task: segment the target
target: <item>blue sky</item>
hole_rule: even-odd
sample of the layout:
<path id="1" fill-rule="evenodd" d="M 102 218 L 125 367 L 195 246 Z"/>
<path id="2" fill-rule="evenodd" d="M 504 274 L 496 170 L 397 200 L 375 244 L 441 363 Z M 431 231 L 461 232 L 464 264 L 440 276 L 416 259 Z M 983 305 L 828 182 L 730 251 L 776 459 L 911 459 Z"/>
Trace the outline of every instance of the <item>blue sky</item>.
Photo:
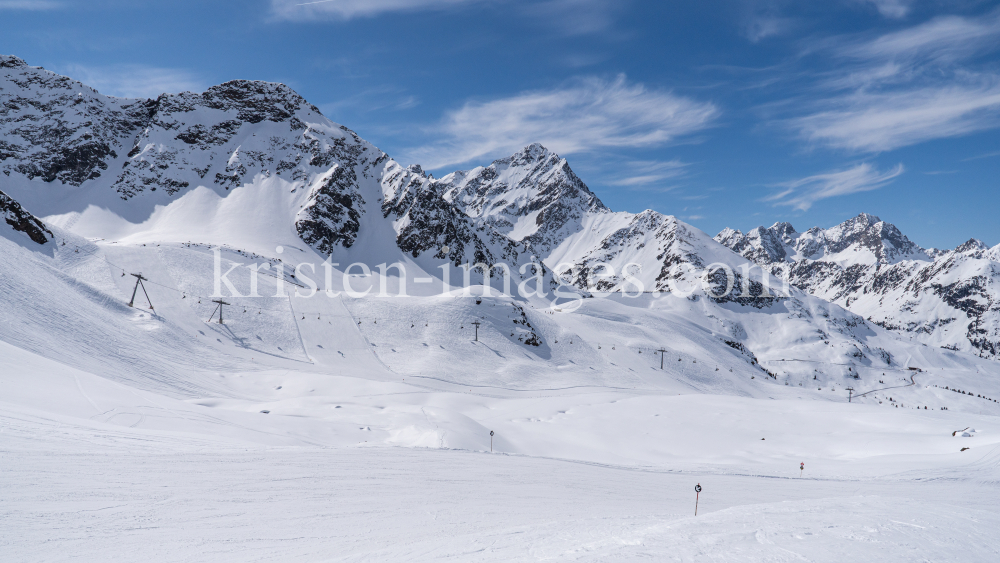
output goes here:
<path id="1" fill-rule="evenodd" d="M 261 0 L 248 2 L 0 0 L 0 51 L 84 81 L 106 94 L 151 97 L 162 91 L 198 90 L 234 78 L 280 81 L 292 86 L 333 120 L 347 125 L 403 163 L 420 163 L 437 174 L 487 163 L 535 140 L 568 158 L 575 171 L 614 210 L 638 211 L 649 208 L 678 216 L 713 235 L 726 226 L 744 230 L 786 219 L 800 229 L 831 226 L 864 210 L 896 224 L 914 241 L 926 247 L 953 247 L 972 237 L 1000 245 L 1000 3 L 971 0 L 831 0 L 824 2 L 769 0 L 634 1 L 630 0 L 339 0 L 303 4 L 303 0 Z"/>

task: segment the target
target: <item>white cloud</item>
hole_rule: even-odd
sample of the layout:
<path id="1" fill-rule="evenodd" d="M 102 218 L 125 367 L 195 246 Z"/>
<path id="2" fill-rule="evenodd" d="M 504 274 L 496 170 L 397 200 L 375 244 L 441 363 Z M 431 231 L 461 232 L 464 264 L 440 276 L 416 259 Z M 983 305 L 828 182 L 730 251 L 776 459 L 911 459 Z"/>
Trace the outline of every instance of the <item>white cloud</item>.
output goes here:
<path id="1" fill-rule="evenodd" d="M 503 10 L 516 10 L 528 19 L 546 27 L 550 31 L 554 29 L 569 35 L 579 35 L 606 31 L 614 22 L 614 12 L 623 7 L 627 0 L 271 0 L 272 14 L 278 19 L 296 21 L 327 20 L 348 20 L 367 17 L 374 17 L 385 13 L 452 10 L 478 4 L 490 6 L 502 5 Z"/>
<path id="2" fill-rule="evenodd" d="M 608 184 L 626 187 L 635 187 L 646 186 L 684 175 L 689 164 L 676 160 L 669 161 L 641 161 L 631 162 L 618 169 L 626 172 L 627 176 L 609 181 Z"/>
<path id="3" fill-rule="evenodd" d="M 524 13 L 530 18 L 544 26 L 557 28 L 564 33 L 571 35 L 579 35 L 604 32 L 610 28 L 615 20 L 614 13 L 625 6 L 628 0 L 536 0 L 532 2 L 522 2 Z"/>
<path id="4" fill-rule="evenodd" d="M 897 19 L 904 18 L 909 13 L 914 0 L 862 0 L 863 2 L 874 5 L 881 15 L 888 18 Z"/>
<path id="5" fill-rule="evenodd" d="M 962 160 L 964 162 L 1000 156 L 1000 151 L 991 152 L 982 154 L 975 156 L 966 158 Z"/>
<path id="6" fill-rule="evenodd" d="M 1000 74 L 990 67 L 976 67 L 974 56 L 1000 48 L 1000 8 L 976 18 L 949 16 L 936 18 L 922 24 L 863 41 L 839 39 L 826 45 L 821 51 L 831 55 L 839 67 L 818 81 L 805 106 L 799 106 L 804 113 L 786 121 L 806 139 L 832 147 L 858 151 L 881 152 L 936 139 L 959 136 L 1000 126 Z"/>
<path id="7" fill-rule="evenodd" d="M 761 16 L 751 18 L 747 23 L 743 32 L 752 43 L 756 43 L 768 37 L 782 35 L 788 33 L 796 24 L 795 20 L 789 18 L 770 16 Z"/>
<path id="8" fill-rule="evenodd" d="M 1000 47 L 1000 8 L 978 18 L 954 16 L 942 16 L 913 27 L 883 35 L 873 40 L 849 43 L 838 49 L 839 55 L 859 59 L 906 59 L 919 58 L 927 62 L 938 61 L 947 63 L 966 57 L 982 50 L 994 50 Z"/>
<path id="9" fill-rule="evenodd" d="M 872 152 L 886 151 L 934 139 L 953 137 L 1000 126 L 1000 77 L 991 76 L 968 76 L 964 80 L 941 86 L 915 87 L 876 93 L 860 91 L 826 102 L 829 109 L 792 120 L 792 124 L 804 137 L 833 147 Z"/>
<path id="10" fill-rule="evenodd" d="M 40 11 L 58 9 L 64 6 L 62 2 L 46 0 L 0 0 L 0 10 Z"/>
<path id="11" fill-rule="evenodd" d="M 272 0 L 272 9 L 277 18 L 293 20 L 328 19 L 347 20 L 362 17 L 369 17 L 388 12 L 399 12 L 440 9 L 459 5 L 480 2 L 485 0 Z"/>
<path id="12" fill-rule="evenodd" d="M 820 174 L 775 185 L 783 190 L 765 199 L 769 201 L 774 201 L 776 205 L 785 205 L 806 212 L 815 202 L 828 198 L 875 190 L 887 184 L 904 172 L 904 166 L 900 164 L 888 171 L 882 173 L 867 163 L 863 163 L 845 170 Z"/>
<path id="13" fill-rule="evenodd" d="M 568 86 L 551 90 L 527 92 L 512 97 L 485 102 L 469 102 L 459 109 L 448 113 L 437 131 L 445 138 L 438 144 L 414 150 L 410 156 L 431 169 L 467 162 L 477 158 L 509 154 L 533 142 L 538 142 L 563 155 L 614 147 L 647 147 L 665 144 L 709 127 L 720 111 L 712 103 L 697 101 L 668 92 L 648 89 L 639 84 L 629 83 L 623 75 L 612 81 L 590 78 L 580 79 Z"/>
<path id="14" fill-rule="evenodd" d="M 64 73 L 104 94 L 128 98 L 154 98 L 160 94 L 187 91 L 201 92 L 207 85 L 191 72 L 180 69 L 160 68 L 141 65 L 124 64 L 97 67 L 78 65 L 68 65 Z"/>

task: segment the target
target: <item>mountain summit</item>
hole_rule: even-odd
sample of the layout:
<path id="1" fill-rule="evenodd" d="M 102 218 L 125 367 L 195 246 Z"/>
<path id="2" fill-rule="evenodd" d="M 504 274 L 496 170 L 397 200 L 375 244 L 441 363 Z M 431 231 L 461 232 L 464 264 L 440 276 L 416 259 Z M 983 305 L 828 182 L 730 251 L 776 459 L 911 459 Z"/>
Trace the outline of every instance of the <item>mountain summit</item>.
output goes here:
<path id="1" fill-rule="evenodd" d="M 896 227 L 872 215 L 863 213 L 830 229 L 813 228 L 798 234 L 789 223 L 777 223 L 769 228 L 757 227 L 746 234 L 727 228 L 714 237 L 719 242 L 776 275 L 787 276 L 793 285 L 816 296 L 835 302 L 887 328 L 911 334 L 928 344 L 995 357 L 1000 354 L 1000 270 L 997 266 L 1000 248 L 989 249 L 980 241 L 973 239 L 951 251 L 926 250 L 911 241 Z"/>
<path id="2" fill-rule="evenodd" d="M 439 181 L 445 187 L 444 198 L 459 207 L 469 216 L 516 241 L 525 241 L 539 252 L 546 253 L 554 248 L 562 239 L 580 229 L 584 216 L 593 213 L 606 213 L 611 212 L 571 169 L 567 161 L 536 142 L 508 157 L 496 160 L 488 166 L 449 174 Z"/>

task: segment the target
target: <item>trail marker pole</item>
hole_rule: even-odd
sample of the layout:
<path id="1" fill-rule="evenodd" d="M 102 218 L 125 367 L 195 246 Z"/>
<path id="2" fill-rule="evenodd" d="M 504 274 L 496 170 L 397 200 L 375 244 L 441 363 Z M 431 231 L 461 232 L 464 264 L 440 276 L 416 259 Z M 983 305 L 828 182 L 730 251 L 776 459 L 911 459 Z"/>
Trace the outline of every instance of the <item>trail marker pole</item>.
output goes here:
<path id="1" fill-rule="evenodd" d="M 475 327 L 475 341 L 478 341 L 478 328 L 479 328 L 481 324 L 478 320 L 472 323 Z"/>
<path id="2" fill-rule="evenodd" d="M 847 389 L 849 392 L 849 403 L 852 402 L 853 390 L 854 390 L 853 387 L 848 387 Z"/>
<path id="3" fill-rule="evenodd" d="M 661 355 L 661 370 L 665 369 L 664 368 L 664 358 L 666 350 L 661 347 L 661 349 L 657 350 Z"/>
<path id="4" fill-rule="evenodd" d="M 701 483 L 697 484 L 695 488 L 696 494 L 696 501 L 695 516 L 697 516 L 699 498 L 700 496 L 700 492 L 703 490 L 700 484 Z"/>
<path id="5" fill-rule="evenodd" d="M 152 311 L 154 309 L 149 298 L 144 286 L 141 281 L 145 280 L 148 281 L 148 279 L 143 277 L 141 273 L 139 274 L 134 274 L 133 272 L 132 276 L 136 278 L 136 284 L 134 288 L 132 297 L 128 305 L 129 307 L 133 307 L 135 297 L 139 288 L 142 287 L 148 303 L 149 303 L 149 307 Z"/>
<path id="6" fill-rule="evenodd" d="M 490 432 L 491 442 L 491 454 L 493 451 L 493 441 L 494 431 L 491 430 Z"/>

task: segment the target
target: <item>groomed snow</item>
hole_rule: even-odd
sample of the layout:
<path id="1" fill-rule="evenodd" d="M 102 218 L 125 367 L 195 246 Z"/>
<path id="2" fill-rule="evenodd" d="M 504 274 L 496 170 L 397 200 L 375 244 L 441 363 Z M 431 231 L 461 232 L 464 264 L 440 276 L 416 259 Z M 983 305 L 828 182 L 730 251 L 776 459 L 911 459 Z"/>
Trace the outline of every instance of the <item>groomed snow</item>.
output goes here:
<path id="1" fill-rule="evenodd" d="M 1000 405 L 944 386 L 997 396 L 995 362 L 911 344 L 884 331 L 855 327 L 829 338 L 876 344 L 923 367 L 921 372 L 856 362 L 848 373 L 844 356 L 803 335 L 821 322 L 839 323 L 837 309 L 810 300 L 810 314 L 780 306 L 753 311 L 678 298 L 592 299 L 573 314 L 554 314 L 539 303 L 452 294 L 403 297 L 232 298 L 225 325 L 207 322 L 213 306 L 197 299 L 211 290 L 212 251 L 205 245 L 138 239 L 89 242 L 58 228 L 55 258 L 3 240 L 0 265 L 5 300 L 0 301 L 0 441 L 3 530 L 0 541 L 6 559 L 21 561 L 182 561 L 543 560 L 990 561 L 997 559 Z M 126 307 L 133 281 L 122 270 L 144 272 L 156 310 Z M 543 344 L 529 347 L 510 332 L 521 308 Z M 721 340 L 736 334 L 750 345 L 777 381 Z M 846 403 L 847 388 L 895 387 Z M 226 262 L 264 260 L 245 249 L 227 248 Z M 262 275 L 259 292 L 274 295 L 276 280 Z M 239 291 L 248 292 L 246 275 L 233 277 Z M 704 486 L 694 518 L 694 484 Z M 481 320 L 478 343 L 468 322 Z M 662 371 L 656 349 L 667 349 Z"/>

